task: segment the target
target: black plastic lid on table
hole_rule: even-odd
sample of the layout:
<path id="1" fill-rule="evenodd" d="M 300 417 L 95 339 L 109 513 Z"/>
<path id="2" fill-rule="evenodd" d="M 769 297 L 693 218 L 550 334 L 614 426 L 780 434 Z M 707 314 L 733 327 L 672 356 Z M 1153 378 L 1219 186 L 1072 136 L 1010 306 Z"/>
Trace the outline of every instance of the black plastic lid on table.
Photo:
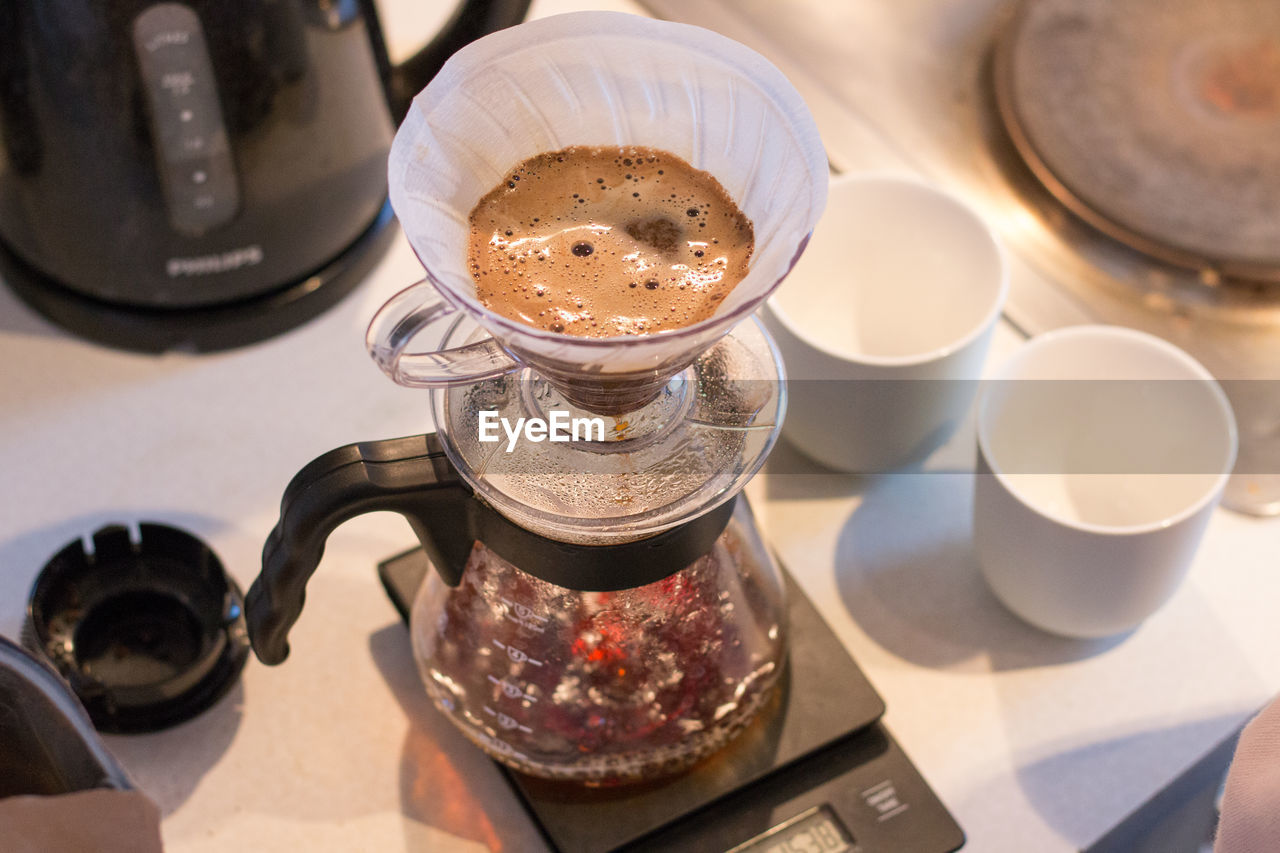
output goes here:
<path id="1" fill-rule="evenodd" d="M 140 523 L 136 540 L 124 525 L 106 526 L 93 533 L 91 550 L 79 539 L 68 544 L 43 567 L 31 591 L 23 640 L 30 649 L 48 659 L 72 687 L 100 731 L 118 733 L 155 731 L 189 719 L 210 707 L 234 685 L 246 661 L 249 648 L 241 592 L 212 551 L 201 540 L 181 530 L 156 523 Z"/>

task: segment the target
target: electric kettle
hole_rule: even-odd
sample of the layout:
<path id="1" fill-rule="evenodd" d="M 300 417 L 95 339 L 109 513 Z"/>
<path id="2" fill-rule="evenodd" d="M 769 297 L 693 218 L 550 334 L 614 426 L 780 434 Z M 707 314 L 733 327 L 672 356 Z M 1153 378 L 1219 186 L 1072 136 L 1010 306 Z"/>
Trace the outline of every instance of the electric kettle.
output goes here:
<path id="1" fill-rule="evenodd" d="M 23 300 L 56 323 L 101 343 L 143 351 L 225 349 L 280 333 L 327 309 L 358 283 L 390 243 L 392 214 L 387 202 L 386 159 L 396 125 L 414 95 L 456 49 L 486 33 L 521 21 L 530 0 L 468 0 L 460 3 L 437 37 L 399 67 L 389 62 L 374 0 L 58 0 L 12 0 L 0 4 L 0 275 Z"/>

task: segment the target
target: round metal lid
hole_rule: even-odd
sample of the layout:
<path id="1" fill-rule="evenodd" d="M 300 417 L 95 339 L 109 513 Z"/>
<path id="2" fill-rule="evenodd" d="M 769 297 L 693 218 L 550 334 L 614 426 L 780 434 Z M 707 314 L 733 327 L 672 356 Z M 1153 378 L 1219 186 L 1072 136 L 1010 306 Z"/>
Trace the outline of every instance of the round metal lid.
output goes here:
<path id="1" fill-rule="evenodd" d="M 1025 0 L 996 52 L 995 79 L 999 110 L 1019 152 L 1046 187 L 1078 215 L 1112 237 L 1168 262 L 1245 278 L 1280 281 L 1280 4 L 1243 0 Z"/>

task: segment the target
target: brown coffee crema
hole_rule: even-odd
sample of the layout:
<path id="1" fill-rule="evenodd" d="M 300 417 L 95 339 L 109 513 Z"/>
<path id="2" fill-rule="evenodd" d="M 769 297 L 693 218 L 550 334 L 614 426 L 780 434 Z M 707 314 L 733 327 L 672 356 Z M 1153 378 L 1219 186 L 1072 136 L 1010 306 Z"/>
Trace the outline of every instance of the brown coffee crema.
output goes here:
<path id="1" fill-rule="evenodd" d="M 714 177 L 672 154 L 648 147 L 574 147 L 535 156 L 517 165 L 470 213 L 469 263 L 480 301 L 496 313 L 541 329 L 588 337 L 647 334 L 685 326 L 709 318 L 734 286 L 746 276 L 753 247 L 753 227 Z"/>

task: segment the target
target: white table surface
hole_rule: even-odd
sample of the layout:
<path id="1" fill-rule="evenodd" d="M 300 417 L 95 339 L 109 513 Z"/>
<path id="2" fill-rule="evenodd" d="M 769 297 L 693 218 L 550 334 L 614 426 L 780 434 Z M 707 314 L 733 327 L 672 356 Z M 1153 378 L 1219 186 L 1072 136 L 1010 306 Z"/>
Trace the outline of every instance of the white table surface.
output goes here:
<path id="1" fill-rule="evenodd" d="M 1130 635 L 1096 643 L 1057 639 L 1026 626 L 999 607 L 978 576 L 969 537 L 973 435 L 967 428 L 916 471 L 863 479 L 808 468 L 780 444 L 769 469 L 748 487 L 768 538 L 888 703 L 887 724 L 965 829 L 971 851 L 1069 851 L 1093 841 L 1230 731 L 1280 687 L 1277 603 L 1280 599 L 1280 523 L 1217 512 L 1187 582 L 1163 610 Z M 420 275 L 417 261 L 400 238 L 366 284 L 327 315 L 277 339 L 229 353 L 151 357 L 102 349 L 54 329 L 0 289 L 0 591 L 0 634 L 17 637 L 28 587 L 41 564 L 67 541 L 113 521 L 153 520 L 185 527 L 209 542 L 244 589 L 252 582 L 286 482 L 311 457 L 351 441 L 413 434 L 431 428 L 426 394 L 399 388 L 381 376 L 362 350 L 363 329 L 377 305 Z M 375 562 L 414 544 L 401 518 L 383 514 L 357 518 L 332 535 L 284 666 L 268 668 L 251 659 L 238 688 L 205 715 L 161 734 L 107 738 L 110 747 L 163 810 L 165 843 L 170 851 L 542 851 L 537 834 L 496 769 L 432 710 L 420 686 L 403 628 L 373 575 Z M 1012 327 L 1001 325 L 987 366 L 994 367 L 1020 342 Z M 535 14 L 596 5 L 632 9 L 622 1 L 606 3 L 535 2 Z M 413 11 L 387 3 L 398 40 L 413 28 Z"/>

